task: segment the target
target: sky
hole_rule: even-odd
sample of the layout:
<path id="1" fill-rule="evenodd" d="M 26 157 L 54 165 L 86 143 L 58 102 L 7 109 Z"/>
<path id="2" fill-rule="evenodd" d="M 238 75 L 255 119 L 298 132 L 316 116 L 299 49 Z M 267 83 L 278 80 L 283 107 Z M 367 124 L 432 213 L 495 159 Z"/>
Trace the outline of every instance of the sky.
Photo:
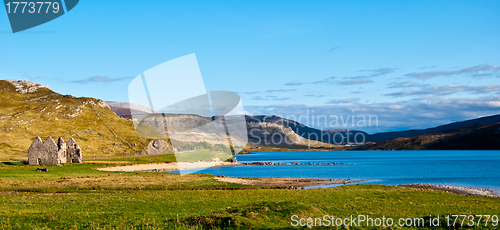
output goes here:
<path id="1" fill-rule="evenodd" d="M 128 102 L 128 86 L 134 77 L 153 67 L 170 60 L 195 53 L 207 91 L 223 90 L 237 92 L 241 97 L 244 108 L 250 114 L 278 115 L 298 120 L 302 116 L 302 123 L 321 129 L 351 128 L 363 130 L 369 133 L 424 128 L 500 113 L 500 1 L 165 1 L 161 0 L 135 1 L 108 1 L 86 0 L 80 2 L 74 9 L 59 18 L 34 28 L 13 34 L 5 11 L 0 10 L 0 79 L 21 79 L 46 84 L 58 93 L 97 98 L 109 101 Z M 369 125 L 360 121 L 368 117 L 378 118 Z M 327 118 L 318 122 L 317 117 Z M 173 86 L 166 84 L 165 90 Z"/>

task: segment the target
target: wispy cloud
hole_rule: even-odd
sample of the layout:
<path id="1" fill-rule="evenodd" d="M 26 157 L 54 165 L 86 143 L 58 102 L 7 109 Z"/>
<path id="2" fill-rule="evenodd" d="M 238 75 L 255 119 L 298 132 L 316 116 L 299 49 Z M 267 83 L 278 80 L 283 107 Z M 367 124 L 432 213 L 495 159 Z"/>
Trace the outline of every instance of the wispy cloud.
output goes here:
<path id="1" fill-rule="evenodd" d="M 459 92 L 467 92 L 479 94 L 494 92 L 500 92 L 500 85 L 475 86 L 455 85 L 445 85 L 443 86 L 429 87 L 418 90 L 407 90 L 388 94 L 384 94 L 387 96 L 398 97 L 403 96 L 426 95 L 447 95 Z"/>
<path id="2" fill-rule="evenodd" d="M 430 85 L 428 84 L 422 84 L 415 82 L 405 81 L 401 81 L 403 82 L 393 82 L 389 83 L 389 88 L 403 88 L 420 87 L 427 87 Z"/>
<path id="3" fill-rule="evenodd" d="M 334 82 L 333 80 L 337 78 L 338 77 L 332 76 L 327 78 L 326 78 L 322 80 L 311 82 L 291 82 L 283 84 L 286 86 L 297 86 L 309 84 L 333 84 Z"/>
<path id="4" fill-rule="evenodd" d="M 341 47 L 336 46 L 338 47 L 334 47 L 330 49 L 330 53 L 331 52 Z"/>
<path id="5" fill-rule="evenodd" d="M 495 76 L 495 74 L 493 73 L 482 73 L 478 74 L 473 74 L 472 76 L 476 78 L 490 77 Z M 498 74 L 496 74 L 497 77 L 499 77 L 500 75 Z"/>
<path id="6" fill-rule="evenodd" d="M 296 91 L 296 89 L 280 89 L 278 90 L 267 90 L 264 92 L 269 93 L 273 93 L 280 92 L 278 93 L 285 92 L 289 92 Z"/>
<path id="7" fill-rule="evenodd" d="M 353 85 L 364 84 L 373 82 L 371 78 L 385 75 L 394 72 L 396 68 L 381 68 L 377 69 L 372 69 L 362 70 L 358 72 L 364 72 L 369 73 L 365 75 L 353 76 L 346 76 L 340 78 L 336 76 L 332 76 L 319 81 L 307 82 L 291 82 L 283 84 L 286 86 L 297 86 L 309 84 L 335 85 Z"/>
<path id="8" fill-rule="evenodd" d="M 249 95 L 253 94 L 256 94 L 260 92 L 256 91 L 253 91 L 251 92 L 239 92 L 242 94 L 251 94 Z"/>
<path id="9" fill-rule="evenodd" d="M 255 96 L 251 99 L 256 100 L 260 100 L 277 101 L 283 101 L 291 99 L 288 97 L 280 97 L 269 95 L 268 95 L 264 97 L 260 96 Z"/>
<path id="10" fill-rule="evenodd" d="M 438 67 L 435 65 L 431 66 L 424 66 L 418 69 L 430 69 Z"/>
<path id="11" fill-rule="evenodd" d="M 336 99 L 328 101 L 327 100 L 327 104 L 335 104 L 352 103 L 357 102 L 361 99 L 359 98 L 345 98 L 347 99 L 334 100 Z"/>
<path id="12" fill-rule="evenodd" d="M 119 81 L 123 80 L 132 79 L 132 77 L 113 78 L 110 78 L 106 76 L 95 76 L 87 78 L 80 80 L 69 81 L 72 83 L 84 84 L 93 83 L 102 83 Z"/>
<path id="13" fill-rule="evenodd" d="M 310 97 L 312 97 L 321 98 L 326 96 L 321 94 L 321 95 L 310 94 L 307 94 L 303 96 Z"/>
<path id="14" fill-rule="evenodd" d="M 341 81 L 337 83 L 340 85 L 356 85 L 360 84 L 373 83 L 373 81 L 371 80 L 344 80 L 346 81 Z"/>
<path id="15" fill-rule="evenodd" d="M 385 75 L 391 73 L 393 73 L 395 70 L 395 68 L 380 68 L 378 69 L 374 69 L 362 70 L 359 72 L 366 72 L 371 73 L 365 77 L 375 77 Z"/>
<path id="16" fill-rule="evenodd" d="M 308 83 L 301 83 L 293 82 L 289 82 L 291 83 L 286 83 L 283 85 L 288 86 L 298 86 L 303 85 Z"/>
<path id="17" fill-rule="evenodd" d="M 331 84 L 335 83 L 332 81 L 338 77 L 333 76 L 328 78 L 327 78 L 323 80 L 312 82 L 309 84 Z"/>
<path id="18" fill-rule="evenodd" d="M 416 78 L 421 79 L 427 79 L 440 76 L 449 76 L 453 75 L 470 74 L 481 74 L 481 72 L 486 72 L 495 73 L 499 71 L 500 71 L 500 66 L 494 65 L 477 65 L 479 66 L 475 66 L 461 69 L 452 71 L 434 71 L 422 72 L 416 73 L 418 72 L 411 73 L 404 75 L 404 76 Z M 478 77 L 482 77 L 480 76 L 475 76 Z"/>

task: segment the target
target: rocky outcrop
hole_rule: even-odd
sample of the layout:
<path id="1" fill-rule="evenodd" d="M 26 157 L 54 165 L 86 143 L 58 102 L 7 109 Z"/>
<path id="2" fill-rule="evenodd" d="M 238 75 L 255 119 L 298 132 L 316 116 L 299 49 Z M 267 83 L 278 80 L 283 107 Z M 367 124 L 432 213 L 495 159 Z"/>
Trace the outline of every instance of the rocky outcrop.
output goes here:
<path id="1" fill-rule="evenodd" d="M 5 80 L 11 83 L 16 89 L 16 91 L 22 94 L 31 93 L 33 93 L 39 90 L 40 89 L 46 89 L 51 90 L 48 85 L 43 85 L 25 80 Z"/>
<path id="2" fill-rule="evenodd" d="M 290 127 L 274 123 L 266 122 L 259 122 L 247 121 L 247 125 L 249 142 L 253 144 L 262 145 L 302 145 L 306 144 L 305 140 L 300 136 L 293 131 Z"/>
<path id="3" fill-rule="evenodd" d="M 173 154 L 174 152 L 174 150 L 170 144 L 164 140 L 152 140 L 148 145 L 145 150 L 141 152 L 141 155 L 154 155 L 169 154 Z"/>

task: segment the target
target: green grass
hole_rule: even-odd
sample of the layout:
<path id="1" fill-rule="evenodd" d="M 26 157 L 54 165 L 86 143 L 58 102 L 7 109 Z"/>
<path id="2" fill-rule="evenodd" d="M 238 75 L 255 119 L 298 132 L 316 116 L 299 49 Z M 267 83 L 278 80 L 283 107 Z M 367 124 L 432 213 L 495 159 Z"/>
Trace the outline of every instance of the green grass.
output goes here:
<path id="1" fill-rule="evenodd" d="M 115 172 L 101 171 L 96 169 L 117 165 L 111 164 L 67 164 L 63 166 L 41 166 L 49 170 L 46 172 L 41 172 L 37 170 L 40 166 L 35 166 L 25 165 L 21 162 L 15 162 L 13 163 L 0 163 L 0 191 L 48 192 L 67 193 L 72 193 L 128 191 L 163 190 L 194 189 L 220 188 L 235 187 L 244 187 L 244 185 L 233 184 L 214 180 L 212 175 L 192 174 L 182 176 L 178 174 L 168 173 L 126 172 Z M 160 156 L 168 156 L 166 155 L 157 155 Z"/>
<path id="2" fill-rule="evenodd" d="M 16 228 L 20 229 L 47 228 L 136 229 L 190 228 L 282 228 L 291 227 L 290 215 L 298 215 L 302 217 L 322 217 L 327 214 L 339 217 L 362 214 L 375 218 L 384 216 L 393 218 L 408 217 L 421 217 L 452 214 L 499 214 L 500 199 L 494 198 L 463 196 L 436 191 L 419 191 L 414 189 L 390 186 L 368 185 L 351 185 L 336 188 L 304 190 L 244 190 L 224 191 L 216 190 L 194 191 L 119 191 L 111 193 L 96 193 L 4 194 L 0 195 L 0 228 Z"/>
<path id="3" fill-rule="evenodd" d="M 108 172 L 96 170 L 101 167 L 114 166 L 113 162 L 119 162 L 125 159 L 104 159 L 100 164 L 87 163 L 83 164 L 68 164 L 62 167 L 56 166 L 44 166 L 49 172 L 40 172 L 36 170 L 39 166 L 30 166 L 20 162 L 0 162 L 0 229 L 196 229 L 257 228 L 265 229 L 291 228 L 291 215 L 297 215 L 304 218 L 321 218 L 326 215 L 344 218 L 354 215 L 368 215 L 372 218 L 390 217 L 396 220 L 400 218 L 421 218 L 440 215 L 441 225 L 445 224 L 443 216 L 456 214 L 477 215 L 500 215 L 500 198 L 464 196 L 444 192 L 383 185 L 350 185 L 325 189 L 290 190 L 286 189 L 260 189 L 224 190 L 228 188 L 249 187 L 241 185 L 216 181 L 212 175 L 184 175 L 165 173 Z M 146 162 L 167 162 L 172 160 L 173 155 L 158 155 L 156 156 L 132 157 L 127 161 Z M 478 229 L 493 229 L 492 225 Z M 365 229 L 351 227 L 348 229 Z"/>

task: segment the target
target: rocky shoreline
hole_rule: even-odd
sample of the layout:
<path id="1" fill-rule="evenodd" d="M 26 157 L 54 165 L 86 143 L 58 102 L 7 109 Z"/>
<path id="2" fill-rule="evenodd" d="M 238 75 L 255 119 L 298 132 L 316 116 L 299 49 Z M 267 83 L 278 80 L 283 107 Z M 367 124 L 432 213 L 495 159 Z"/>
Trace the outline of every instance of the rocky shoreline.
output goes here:
<path id="1" fill-rule="evenodd" d="M 424 184 L 410 184 L 406 185 L 399 185 L 397 186 L 406 187 L 420 189 L 436 190 L 443 191 L 456 194 L 465 195 L 477 196 L 492 197 L 500 197 L 500 196 L 496 194 L 493 190 L 477 188 L 467 187 L 456 186 L 446 185 Z"/>
<path id="2" fill-rule="evenodd" d="M 298 189 L 306 187 L 327 185 L 336 184 L 340 184 L 344 185 L 346 184 L 362 182 L 364 180 L 338 179 L 325 179 L 303 178 L 285 178 L 263 177 L 234 177 L 216 176 L 213 178 L 219 181 L 241 184 L 256 186 L 264 186 L 262 188 L 275 187 L 279 188 L 292 189 Z"/>

